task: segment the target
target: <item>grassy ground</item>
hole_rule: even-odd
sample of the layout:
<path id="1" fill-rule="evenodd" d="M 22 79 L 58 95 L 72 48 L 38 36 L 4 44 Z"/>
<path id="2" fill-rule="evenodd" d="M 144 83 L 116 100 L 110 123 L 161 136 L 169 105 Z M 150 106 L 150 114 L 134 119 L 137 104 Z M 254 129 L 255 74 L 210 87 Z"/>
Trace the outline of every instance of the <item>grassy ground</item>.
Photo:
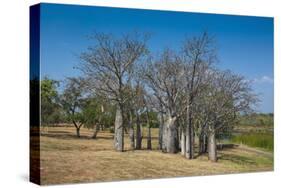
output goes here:
<path id="1" fill-rule="evenodd" d="M 127 137 L 125 140 L 125 149 L 128 151 L 120 153 L 113 150 L 113 135 L 107 131 L 99 133 L 96 140 L 91 139 L 92 131 L 87 129 L 81 129 L 81 138 L 75 137 L 75 129 L 68 127 L 48 128 L 48 132 L 44 133 L 41 137 L 40 141 L 41 147 L 41 180 L 42 184 L 57 184 L 68 183 L 91 182 L 123 180 L 138 179 L 157 178 L 187 176 L 192 176 L 218 174 L 263 171 L 269 171 L 273 170 L 273 153 L 262 151 L 244 146 L 240 146 L 235 148 L 222 150 L 218 151 L 219 161 L 216 163 L 209 162 L 206 156 L 200 156 L 193 160 L 187 160 L 179 154 L 167 154 L 157 150 L 157 129 L 152 131 L 153 138 L 152 143 L 154 149 L 150 151 L 146 150 L 132 151 L 128 150 L 129 146 L 129 141 Z M 143 140 L 143 147 L 146 148 L 146 140 Z"/>

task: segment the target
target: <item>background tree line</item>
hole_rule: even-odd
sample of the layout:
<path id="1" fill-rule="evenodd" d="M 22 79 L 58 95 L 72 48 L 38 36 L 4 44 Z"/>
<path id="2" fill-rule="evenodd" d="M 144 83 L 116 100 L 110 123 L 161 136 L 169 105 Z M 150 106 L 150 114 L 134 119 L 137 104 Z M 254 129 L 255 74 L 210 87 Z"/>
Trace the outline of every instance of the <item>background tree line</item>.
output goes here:
<path id="1" fill-rule="evenodd" d="M 188 159 L 193 159 L 195 155 L 195 143 L 198 143 L 198 155 L 207 153 L 211 161 L 217 161 L 217 153 L 216 140 L 219 135 L 232 130 L 242 114 L 252 114 L 252 108 L 258 101 L 257 97 L 253 92 L 249 81 L 242 76 L 234 73 L 229 70 L 219 70 L 218 65 L 217 50 L 214 38 L 204 32 L 202 35 L 184 39 L 178 49 L 165 48 L 157 57 L 151 53 L 147 44 L 150 38 L 147 34 L 132 33 L 116 37 L 110 34 L 94 33 L 90 38 L 93 45 L 80 54 L 81 62 L 77 68 L 82 72 L 81 77 L 66 78 L 62 83 L 62 90 L 58 92 L 58 82 L 47 78 L 41 79 L 41 101 L 42 115 L 41 124 L 47 125 L 62 122 L 71 122 L 76 128 L 78 138 L 82 126 L 93 128 L 93 139 L 97 136 L 99 129 L 110 128 L 114 134 L 114 148 L 118 151 L 124 151 L 124 136 L 126 132 L 129 136 L 131 149 L 141 149 L 143 136 L 142 126 L 147 126 L 147 149 L 152 149 L 151 140 L 151 127 L 157 127 L 159 131 L 158 148 L 164 152 L 171 153 L 179 152 Z M 194 142 L 197 137 L 198 141 Z"/>

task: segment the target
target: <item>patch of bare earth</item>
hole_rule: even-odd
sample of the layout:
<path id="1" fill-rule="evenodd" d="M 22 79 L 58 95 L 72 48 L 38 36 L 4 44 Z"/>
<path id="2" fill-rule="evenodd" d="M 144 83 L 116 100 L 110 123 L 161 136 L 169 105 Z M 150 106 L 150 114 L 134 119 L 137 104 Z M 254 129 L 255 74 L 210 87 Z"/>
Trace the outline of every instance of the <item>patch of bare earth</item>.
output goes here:
<path id="1" fill-rule="evenodd" d="M 47 132 L 42 134 L 40 141 L 41 147 L 41 180 L 42 184 L 60 184 L 82 182 L 91 182 L 110 181 L 139 179 L 190 176 L 236 173 L 262 171 L 269 171 L 273 170 L 273 153 L 258 152 L 244 147 L 239 147 L 231 149 L 220 150 L 218 153 L 219 160 L 216 164 L 208 161 L 207 156 L 200 156 L 193 160 L 187 160 L 179 154 L 171 154 L 163 153 L 157 149 L 157 130 L 153 130 L 153 150 L 137 150 L 133 151 L 129 150 L 129 141 L 127 137 L 125 141 L 126 152 L 117 152 L 113 150 L 113 134 L 104 131 L 99 133 L 97 139 L 91 139 L 92 131 L 87 129 L 81 129 L 81 138 L 75 137 L 75 129 L 68 127 L 60 127 L 56 128 L 49 128 Z M 143 141 L 143 148 L 147 147 L 145 138 Z"/>

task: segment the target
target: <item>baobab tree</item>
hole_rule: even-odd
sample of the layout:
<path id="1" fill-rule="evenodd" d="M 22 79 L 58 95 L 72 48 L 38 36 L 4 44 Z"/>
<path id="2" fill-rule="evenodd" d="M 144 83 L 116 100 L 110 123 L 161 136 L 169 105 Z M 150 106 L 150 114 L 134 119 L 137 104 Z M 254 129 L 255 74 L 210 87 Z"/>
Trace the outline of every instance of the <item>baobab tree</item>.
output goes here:
<path id="1" fill-rule="evenodd" d="M 200 99 L 197 101 L 197 105 L 201 105 L 201 116 L 204 121 L 204 126 L 202 126 L 206 129 L 208 136 L 208 153 L 210 161 L 216 162 L 217 160 L 216 134 L 220 131 L 224 129 L 237 123 L 237 118 L 239 114 L 244 113 L 248 113 L 252 111 L 252 107 L 258 102 L 257 96 L 253 93 L 249 82 L 244 77 L 234 74 L 229 71 L 212 71 L 210 79 L 210 83 L 205 89 L 204 95 L 201 95 Z"/>
<path id="2" fill-rule="evenodd" d="M 116 103 L 115 133 L 114 136 L 114 146 L 117 151 L 124 151 L 124 127 L 123 123 L 124 119 L 124 107 L 128 96 L 125 92 L 126 88 L 132 78 L 132 74 L 134 66 L 139 60 L 140 62 L 148 52 L 146 45 L 148 38 L 147 36 L 136 33 L 129 35 L 125 35 L 119 38 L 114 38 L 111 34 L 96 33 L 90 38 L 94 40 L 94 45 L 89 47 L 87 51 L 81 54 L 82 63 L 80 68 L 87 78 L 89 82 L 89 87 L 93 89 L 96 93 L 100 93 Z"/>
<path id="3" fill-rule="evenodd" d="M 164 51 L 159 59 L 155 61 L 153 60 L 144 68 L 143 73 L 143 78 L 147 86 L 159 103 L 159 106 L 162 106 L 163 108 L 164 119 L 163 130 L 163 136 L 162 151 L 170 153 L 176 153 L 178 150 L 178 136 L 176 122 L 183 111 L 180 104 L 182 100 L 182 94 L 184 90 L 183 83 L 183 78 L 184 74 L 183 69 L 183 65 L 178 57 L 175 53 L 168 49 Z"/>
<path id="4" fill-rule="evenodd" d="M 190 159 L 194 158 L 194 113 L 193 114 L 194 108 L 194 100 L 198 97 L 200 90 L 201 86 L 206 84 L 205 81 L 209 81 L 203 79 L 205 74 L 207 74 L 210 69 L 217 60 L 215 42 L 212 37 L 210 37 L 205 31 L 201 36 L 195 37 L 190 38 L 185 40 L 183 44 L 181 54 L 182 52 L 182 62 L 184 63 L 185 77 L 185 89 L 186 117 L 187 125 L 182 128 L 185 129 L 185 134 L 182 134 L 182 138 L 186 144 L 182 144 L 181 148 L 185 151 L 186 158 Z"/>

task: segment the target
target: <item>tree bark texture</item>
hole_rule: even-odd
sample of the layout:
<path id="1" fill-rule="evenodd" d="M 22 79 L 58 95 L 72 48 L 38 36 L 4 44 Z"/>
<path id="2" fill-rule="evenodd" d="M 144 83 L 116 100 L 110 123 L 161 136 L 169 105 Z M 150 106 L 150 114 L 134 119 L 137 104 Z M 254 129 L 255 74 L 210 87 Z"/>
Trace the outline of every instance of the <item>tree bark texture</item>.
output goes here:
<path id="1" fill-rule="evenodd" d="M 141 149 L 142 147 L 142 136 L 141 127 L 139 114 L 137 112 L 136 117 L 137 115 L 136 126 L 136 149 Z"/>
<path id="2" fill-rule="evenodd" d="M 146 118 L 148 131 L 147 134 L 147 149 L 150 150 L 152 149 L 151 136 L 151 132 L 150 121 L 148 111 L 146 111 Z"/>
<path id="3" fill-rule="evenodd" d="M 96 139 L 98 133 L 100 129 L 100 124 L 98 124 L 100 123 L 96 124 L 94 133 L 93 134 L 92 138 L 95 139 Z"/>
<path id="4" fill-rule="evenodd" d="M 186 130 L 186 158 L 189 159 L 193 159 L 194 157 L 194 130 L 192 122 L 192 115 L 189 109 L 188 114 L 188 124 Z"/>
<path id="5" fill-rule="evenodd" d="M 207 146 L 208 148 L 207 143 L 208 143 L 206 134 L 204 133 L 200 133 L 198 137 L 199 149 L 199 154 L 202 154 L 207 152 Z"/>
<path id="6" fill-rule="evenodd" d="M 76 127 L 76 131 L 77 137 L 80 137 L 80 127 Z"/>
<path id="7" fill-rule="evenodd" d="M 208 150 L 209 160 L 213 161 L 211 162 L 216 162 L 217 160 L 217 149 L 216 144 L 215 131 L 210 131 L 208 138 L 209 138 L 208 141 Z"/>
<path id="8" fill-rule="evenodd" d="M 185 131 L 182 127 L 181 132 L 181 153 L 184 157 L 186 153 L 186 138 Z"/>
<path id="9" fill-rule="evenodd" d="M 163 124 L 164 122 L 163 115 L 164 114 L 160 113 L 158 115 L 159 126 L 159 130 L 158 139 L 159 149 L 162 150 L 163 140 Z"/>
<path id="10" fill-rule="evenodd" d="M 165 123 L 166 131 L 166 152 L 169 153 L 177 153 L 178 151 L 178 135 L 176 126 L 175 121 L 176 121 L 176 117 L 174 117 L 168 116 Z"/>
<path id="11" fill-rule="evenodd" d="M 114 146 L 116 150 L 122 152 L 124 149 L 124 136 L 123 119 L 122 112 L 120 106 L 118 106 L 116 110 L 115 125 L 114 143 Z"/>
<path id="12" fill-rule="evenodd" d="M 129 114 L 129 131 L 130 143 L 130 147 L 133 151 L 135 148 L 135 143 L 134 132 L 133 119 L 131 111 Z"/>

